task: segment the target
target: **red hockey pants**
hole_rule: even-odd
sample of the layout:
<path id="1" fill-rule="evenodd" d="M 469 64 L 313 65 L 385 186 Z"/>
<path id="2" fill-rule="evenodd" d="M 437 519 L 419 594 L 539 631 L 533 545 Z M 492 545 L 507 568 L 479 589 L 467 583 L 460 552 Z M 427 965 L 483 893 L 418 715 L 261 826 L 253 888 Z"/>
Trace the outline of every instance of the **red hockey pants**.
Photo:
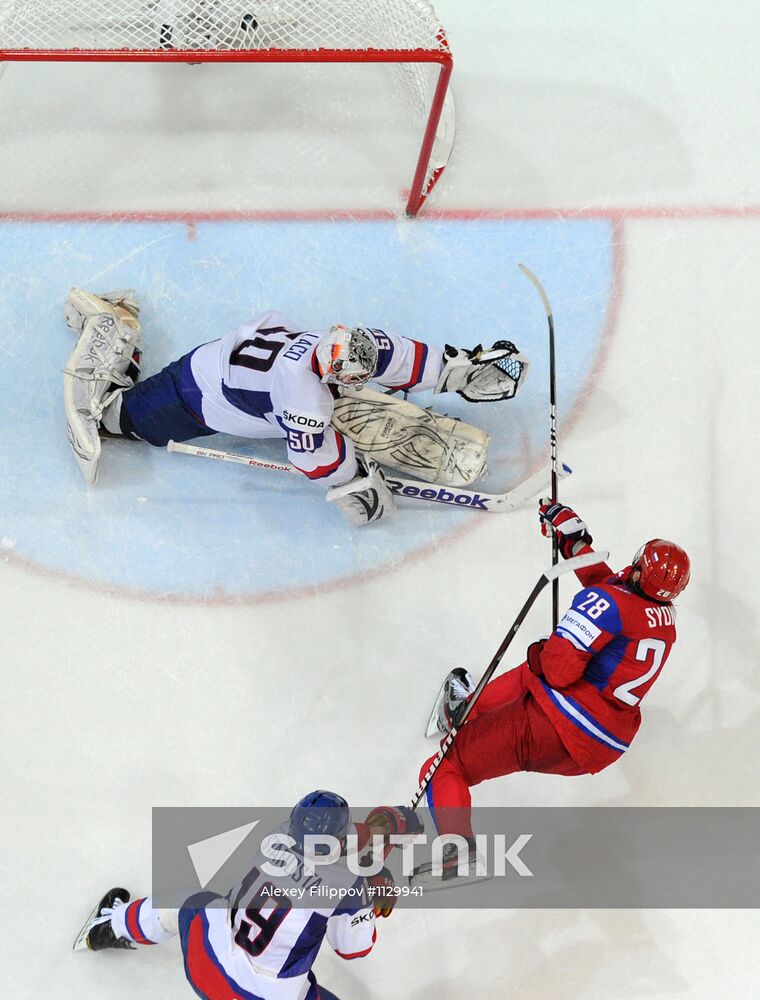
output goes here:
<path id="1" fill-rule="evenodd" d="M 526 684 L 529 666 L 525 663 L 486 685 L 467 722 L 458 733 L 447 756 L 436 772 L 427 792 L 428 806 L 432 809 L 439 833 L 457 833 L 470 838 L 473 834 L 470 821 L 471 798 L 469 788 L 485 780 L 521 771 L 529 771 L 566 775 L 579 775 L 587 772 L 569 754 L 548 717 L 536 703 Z M 421 768 L 420 780 L 434 758 L 434 754 Z"/>

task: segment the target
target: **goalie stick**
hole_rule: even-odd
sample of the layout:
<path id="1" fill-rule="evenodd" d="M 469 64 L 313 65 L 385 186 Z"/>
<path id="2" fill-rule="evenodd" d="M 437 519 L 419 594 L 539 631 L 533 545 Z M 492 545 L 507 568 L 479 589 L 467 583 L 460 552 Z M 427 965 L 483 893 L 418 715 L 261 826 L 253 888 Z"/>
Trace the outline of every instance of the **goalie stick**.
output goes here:
<path id="1" fill-rule="evenodd" d="M 518 266 L 528 279 L 532 282 L 542 301 L 548 322 L 549 334 L 550 401 L 550 440 L 551 462 L 551 498 L 553 503 L 558 502 L 557 438 L 557 401 L 556 378 L 555 334 L 552 308 L 547 295 L 538 277 L 525 264 L 521 263 Z M 558 622 L 559 606 L 559 581 L 555 578 L 552 582 L 552 629 L 556 628 Z M 555 530 L 552 534 L 552 565 L 556 566 L 559 559 L 559 538 Z"/>
<path id="2" fill-rule="evenodd" d="M 403 479 L 388 475 L 385 480 L 395 496 L 492 512 L 505 512 L 512 511 L 544 490 L 548 479 L 548 469 L 542 469 L 505 493 L 495 494 L 469 490 L 459 487 L 449 487 L 417 480 Z M 192 455 L 203 458 L 246 465 L 250 467 L 291 474 L 302 475 L 297 469 L 287 464 L 269 461 L 246 454 L 212 449 L 171 441 L 167 445 L 167 451 Z M 573 471 L 563 463 L 559 475 L 564 478 Z"/>
<path id="3" fill-rule="evenodd" d="M 609 557 L 609 552 L 591 552 L 572 558 L 552 567 L 541 575 L 480 680 L 476 688 L 467 704 L 459 726 L 452 729 L 442 742 L 439 751 L 424 775 L 410 803 L 411 809 L 415 810 L 423 798 L 433 776 L 450 749 L 455 737 L 466 721 L 484 688 L 488 684 L 519 629 L 540 593 L 548 583 L 558 579 L 561 575 L 605 561 Z"/>

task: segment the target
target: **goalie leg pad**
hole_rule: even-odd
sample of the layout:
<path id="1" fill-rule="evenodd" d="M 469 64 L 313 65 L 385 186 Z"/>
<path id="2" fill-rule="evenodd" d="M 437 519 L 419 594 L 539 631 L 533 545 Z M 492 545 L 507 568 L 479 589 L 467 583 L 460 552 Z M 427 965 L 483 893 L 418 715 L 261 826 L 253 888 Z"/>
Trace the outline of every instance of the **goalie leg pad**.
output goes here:
<path id="1" fill-rule="evenodd" d="M 383 474 L 376 461 L 366 460 L 366 468 L 359 464 L 360 474 L 347 484 L 329 489 L 326 495 L 328 501 L 334 502 L 353 525 L 360 526 L 377 521 L 393 513 L 396 509 L 393 494 L 387 485 Z"/>
<path id="2" fill-rule="evenodd" d="M 360 391 L 342 395 L 335 403 L 332 422 L 339 431 L 353 440 L 358 450 L 378 462 L 419 478 L 451 486 L 467 486 L 482 475 L 486 467 L 489 435 L 480 429 L 456 419 L 436 413 L 395 397 L 364 388 Z"/>
<path id="3" fill-rule="evenodd" d="M 136 319 L 139 313 L 139 307 L 136 300 L 134 289 L 126 289 L 110 292 L 95 294 L 76 288 L 71 288 L 64 307 L 64 316 L 67 324 L 76 336 L 80 336 L 88 319 L 103 311 L 103 302 L 122 309 Z"/>
<path id="4" fill-rule="evenodd" d="M 68 437 L 85 479 L 91 485 L 95 483 L 100 449 L 99 429 L 104 411 L 125 388 L 131 388 L 136 382 L 139 372 L 141 332 L 133 296 L 128 292 L 107 293 L 106 298 L 78 289 L 72 289 L 67 300 L 65 312 L 66 322 L 78 336 L 77 343 L 64 369 L 64 401 L 66 412 Z M 117 298 L 117 304 L 112 303 L 111 298 Z"/>

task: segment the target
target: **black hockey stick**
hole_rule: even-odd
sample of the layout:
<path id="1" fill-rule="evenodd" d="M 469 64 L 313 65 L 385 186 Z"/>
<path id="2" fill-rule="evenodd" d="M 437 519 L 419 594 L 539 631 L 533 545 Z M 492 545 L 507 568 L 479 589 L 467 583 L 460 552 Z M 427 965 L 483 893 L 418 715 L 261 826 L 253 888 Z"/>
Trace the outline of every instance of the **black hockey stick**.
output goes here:
<path id="1" fill-rule="evenodd" d="M 525 264 L 519 263 L 520 269 L 533 284 L 541 298 L 548 321 L 549 333 L 550 393 L 550 438 L 551 460 L 551 498 L 553 503 L 558 502 L 557 447 L 557 410 L 555 336 L 552 308 L 547 295 L 538 277 Z M 556 577 L 552 582 L 552 630 L 557 628 L 559 610 L 559 581 Z M 556 567 L 559 557 L 559 537 L 555 530 L 552 534 L 552 565 Z"/>
<path id="2" fill-rule="evenodd" d="M 410 803 L 412 810 L 416 809 L 423 798 L 435 772 L 447 754 L 459 730 L 463 726 L 474 707 L 484 687 L 488 684 L 520 627 L 530 611 L 535 601 L 548 582 L 557 580 L 560 575 L 603 562 L 608 558 L 609 552 L 593 552 L 575 557 L 553 566 L 541 575 L 480 680 L 467 705 L 458 727 L 452 729 L 442 743 L 438 753 L 432 761 Z"/>

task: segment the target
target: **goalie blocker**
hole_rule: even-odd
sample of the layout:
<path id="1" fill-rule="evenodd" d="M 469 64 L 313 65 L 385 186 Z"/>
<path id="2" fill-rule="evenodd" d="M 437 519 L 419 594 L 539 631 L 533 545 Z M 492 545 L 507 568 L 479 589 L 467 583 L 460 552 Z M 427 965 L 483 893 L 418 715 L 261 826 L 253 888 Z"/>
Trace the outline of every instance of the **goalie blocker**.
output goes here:
<path id="1" fill-rule="evenodd" d="M 326 496 L 328 501 L 334 502 L 353 525 L 360 526 L 378 521 L 396 510 L 393 495 L 378 464 L 373 459 L 358 462 L 360 474 L 347 484 L 329 489 Z"/>

